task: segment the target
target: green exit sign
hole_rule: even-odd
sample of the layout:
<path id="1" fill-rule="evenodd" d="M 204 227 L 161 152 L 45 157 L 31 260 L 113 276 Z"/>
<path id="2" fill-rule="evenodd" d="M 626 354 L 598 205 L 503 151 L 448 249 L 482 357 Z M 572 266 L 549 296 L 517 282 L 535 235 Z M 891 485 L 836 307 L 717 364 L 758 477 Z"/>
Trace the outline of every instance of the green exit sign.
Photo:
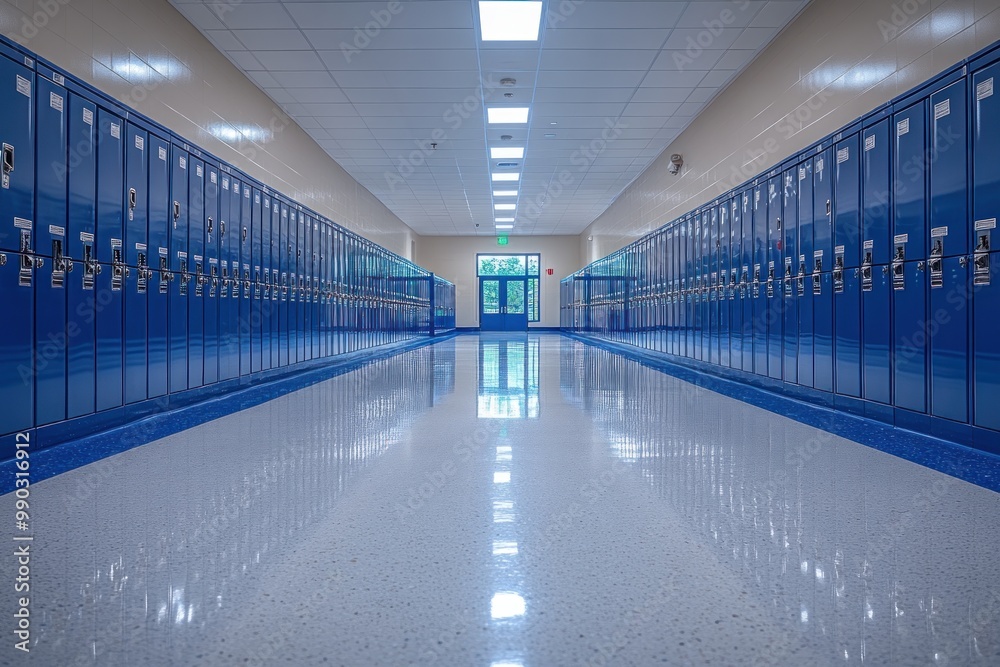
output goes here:
<path id="1" fill-rule="evenodd" d="M 499 246 L 503 246 L 508 244 L 508 236 L 504 235 L 497 237 L 497 243 Z"/>

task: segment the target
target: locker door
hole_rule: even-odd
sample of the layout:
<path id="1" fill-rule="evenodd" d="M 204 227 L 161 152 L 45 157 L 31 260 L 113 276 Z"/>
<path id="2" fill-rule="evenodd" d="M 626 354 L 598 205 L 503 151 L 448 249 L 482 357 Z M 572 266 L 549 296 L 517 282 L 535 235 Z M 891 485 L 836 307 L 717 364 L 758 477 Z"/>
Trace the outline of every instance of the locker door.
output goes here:
<path id="1" fill-rule="evenodd" d="M 126 216 L 124 246 L 125 250 L 124 324 L 125 338 L 125 402 L 129 404 L 145 400 L 147 396 L 147 351 L 148 323 L 147 300 L 149 282 L 147 273 L 149 261 L 148 240 L 148 190 L 149 168 L 147 153 L 148 133 L 129 122 L 126 128 L 125 151 L 125 186 Z"/>
<path id="2" fill-rule="evenodd" d="M 767 303 L 766 316 L 768 327 L 767 349 L 768 359 L 767 367 L 769 378 L 782 380 L 783 345 L 783 299 L 782 282 L 783 278 L 782 251 L 783 238 L 782 221 L 784 214 L 784 194 L 786 176 L 791 181 L 792 173 L 776 175 L 769 181 L 767 268 L 765 291 Z"/>
<path id="3" fill-rule="evenodd" d="M 148 374 L 147 395 L 151 398 L 165 395 L 168 389 L 168 304 L 170 297 L 170 262 L 169 231 L 170 199 L 169 184 L 170 180 L 169 143 L 162 138 L 150 133 L 149 137 L 148 227 L 149 231 L 148 246 L 148 261 L 151 272 L 148 285 Z"/>
<path id="4" fill-rule="evenodd" d="M 814 310 L 814 282 L 820 279 L 810 272 L 797 276 L 795 288 L 799 314 L 798 359 L 798 372 L 799 384 L 805 387 L 813 387 L 815 383 L 814 368 L 814 334 L 813 330 Z M 802 238 L 800 234 L 800 244 Z"/>
<path id="5" fill-rule="evenodd" d="M 321 262 L 320 257 L 321 248 L 320 229 L 319 222 L 310 216 L 307 220 L 307 231 L 311 230 L 311 240 L 312 246 L 309 254 L 310 262 L 310 269 L 309 273 L 310 283 L 307 287 L 311 289 L 309 301 L 309 316 L 308 320 L 309 344 L 307 351 L 307 359 L 316 359 L 321 357 L 321 330 L 319 318 L 319 305 L 320 291 L 319 287 Z"/>
<path id="6" fill-rule="evenodd" d="M 318 343 L 318 357 L 323 358 L 328 356 L 329 345 L 328 312 L 328 281 L 329 239 L 328 228 L 324 221 L 319 221 L 319 236 L 320 250 L 318 260 L 318 268 L 320 297 L 317 311 L 319 336 Z"/>
<path id="7" fill-rule="evenodd" d="M 754 234 L 754 189 L 748 189 L 742 193 L 741 212 L 743 235 L 742 247 L 743 265 L 741 281 L 743 286 L 741 319 L 742 323 L 742 333 L 741 337 L 743 370 L 752 373 L 754 369 L 754 280 L 753 265 L 755 239 Z"/>
<path id="8" fill-rule="evenodd" d="M 104 109 L 99 109 L 98 120 L 100 135 L 98 142 L 97 207 L 97 234 L 98 258 L 102 266 L 98 276 L 96 297 L 97 325 L 97 411 L 120 407 L 123 403 L 123 292 L 125 277 L 123 238 L 124 200 L 124 123 L 118 116 Z"/>
<path id="9" fill-rule="evenodd" d="M 891 401 L 891 350 L 890 321 L 891 305 L 890 301 L 892 291 L 889 265 L 862 266 L 861 275 L 863 314 L 863 397 L 867 400 L 888 405 Z"/>
<path id="10" fill-rule="evenodd" d="M 833 166 L 831 162 L 831 150 L 827 149 L 813 158 L 813 214 L 812 218 L 813 232 L 812 262 L 811 269 L 815 273 L 831 271 L 833 263 L 833 218 L 832 214 L 833 180 Z"/>
<path id="11" fill-rule="evenodd" d="M 75 332 L 67 339 L 67 417 L 71 418 L 92 414 L 96 408 L 96 355 L 95 320 L 93 307 L 98 266 L 95 245 L 96 221 L 96 148 L 97 136 L 95 127 L 96 105 L 73 93 L 69 94 L 69 144 L 74 146 L 76 159 L 73 169 L 67 172 L 69 226 L 67 234 L 69 253 L 76 267 L 68 282 L 68 332 Z M 10 283 L 2 282 L 5 288 Z"/>
<path id="12" fill-rule="evenodd" d="M 736 194 L 730 202 L 730 227 L 731 268 L 730 281 L 731 288 L 729 305 L 730 313 L 730 367 L 736 369 L 742 369 L 743 365 L 742 342 L 743 320 L 742 315 L 742 305 L 745 277 L 742 272 L 743 262 L 742 250 L 743 244 L 743 227 L 741 211 L 742 195 Z"/>
<path id="13" fill-rule="evenodd" d="M 969 422 L 969 301 L 971 296 L 968 265 L 969 237 L 964 222 L 969 219 L 968 194 L 968 121 L 966 101 L 966 83 L 964 78 L 931 95 L 931 135 L 929 169 L 930 214 L 928 239 L 929 249 L 928 276 L 930 294 L 931 330 L 927 333 L 930 344 L 930 410 L 932 415 L 964 423 Z"/>
<path id="14" fill-rule="evenodd" d="M 260 190 L 252 189 L 251 226 L 250 235 L 251 239 L 252 297 L 250 301 L 251 317 L 251 373 L 256 373 L 265 368 L 265 361 L 270 366 L 270 351 L 267 331 L 270 325 L 270 316 L 263 304 L 263 297 L 268 291 L 263 281 L 271 282 L 265 271 L 263 251 L 268 245 L 269 232 L 264 232 L 264 218 L 270 219 L 268 207 L 263 207 L 262 196 Z M 270 257 L 269 249 L 265 256 Z"/>
<path id="15" fill-rule="evenodd" d="M 974 359 L 974 423 L 978 426 L 1000 431 L 1000 380 L 1000 336 L 996 335 L 1000 327 L 1000 258 L 997 254 L 996 220 L 1000 215 L 1000 165 L 996 159 L 997 149 L 1000 144 L 1000 99 L 994 93 L 996 76 L 1000 75 L 1000 64 L 995 64 L 974 74 L 973 80 L 975 100 L 973 115 L 973 223 L 970 231 L 973 235 L 973 264 L 975 291 L 973 297 Z"/>
<path id="16" fill-rule="evenodd" d="M 67 147 L 66 90 L 41 75 L 36 78 L 36 93 L 40 102 L 36 107 L 37 143 L 35 161 L 38 171 L 35 186 L 35 214 L 34 247 L 43 264 L 34 274 L 35 309 L 34 344 L 35 424 L 39 426 L 63 420 L 66 416 L 67 384 L 66 376 L 67 306 L 66 282 L 69 265 L 66 258 L 67 198 Z M 15 285 L 3 285 L 2 290 L 16 290 Z"/>
<path id="17" fill-rule="evenodd" d="M 226 380 L 234 377 L 231 366 L 234 347 L 238 350 L 238 335 L 235 331 L 235 319 L 232 312 L 234 302 L 231 298 L 230 268 L 233 243 L 231 236 L 233 215 L 232 217 L 233 187 L 238 185 L 229 174 L 222 172 L 219 176 L 220 181 L 218 235 L 219 233 L 219 291 L 218 295 L 219 311 L 219 380 Z M 237 196 L 237 207 L 239 201 Z"/>
<path id="18" fill-rule="evenodd" d="M 282 295 L 280 331 L 280 366 L 284 367 L 295 361 L 296 340 L 295 333 L 296 322 L 295 317 L 296 302 L 295 298 L 296 272 L 295 254 L 296 250 L 296 228 L 294 224 L 290 225 L 287 205 L 275 199 L 272 203 L 272 208 L 281 230 L 283 254 L 282 282 L 283 286 Z"/>
<path id="19" fill-rule="evenodd" d="M 251 184 L 244 184 L 242 188 L 242 199 L 239 236 L 240 274 L 241 281 L 239 310 L 240 322 L 240 354 L 239 373 L 241 377 L 253 373 L 253 355 L 255 351 L 259 366 L 260 348 L 260 323 L 259 301 L 254 298 L 253 289 L 254 242 L 253 195 Z M 257 253 L 260 253 L 259 236 L 258 231 Z"/>
<path id="20" fill-rule="evenodd" d="M 814 381 L 813 386 L 817 389 L 830 392 L 834 391 L 834 347 L 833 310 L 833 295 L 832 272 L 826 271 L 820 274 L 814 274 L 813 289 L 813 314 L 814 318 L 813 333 L 813 365 Z"/>
<path id="21" fill-rule="evenodd" d="M 925 265 L 923 261 L 894 262 L 892 269 L 894 294 L 893 299 L 893 367 L 894 406 L 921 413 L 926 410 L 926 307 L 927 290 Z"/>
<path id="22" fill-rule="evenodd" d="M 886 119 L 863 131 L 863 139 L 861 171 L 863 206 L 861 265 L 882 266 L 888 265 L 891 259 L 891 228 L 890 224 L 891 198 L 890 175 L 890 120 Z"/>
<path id="23" fill-rule="evenodd" d="M 297 362 L 302 362 L 306 360 L 306 349 L 308 345 L 308 324 L 306 317 L 308 302 L 307 283 L 309 279 L 308 270 L 309 259 L 311 255 L 311 248 L 310 237 L 304 214 L 300 212 L 298 213 L 296 258 L 298 270 L 298 285 L 299 289 L 297 307 Z M 290 215 L 295 216 L 294 209 Z"/>
<path id="24" fill-rule="evenodd" d="M 782 376 L 784 381 L 791 383 L 798 383 L 798 319 L 797 294 L 795 281 L 798 244 L 797 224 L 798 220 L 798 166 L 785 172 L 783 196 L 782 229 L 783 245 L 781 249 L 783 270 L 781 291 L 783 300 L 782 307 L 783 334 L 782 339 Z"/>
<path id="25" fill-rule="evenodd" d="M 168 370 L 169 390 L 172 393 L 188 389 L 188 319 L 190 283 L 190 261 L 188 251 L 188 222 L 189 218 L 188 201 L 189 182 L 188 173 L 188 153 L 177 146 L 173 146 L 171 160 L 171 185 L 170 242 L 169 259 L 171 263 L 170 270 L 173 277 L 169 298 L 168 324 L 169 328 L 169 366 Z"/>
<path id="26" fill-rule="evenodd" d="M 281 364 L 281 341 L 284 334 L 282 327 L 286 325 L 283 306 L 287 300 L 287 272 L 282 278 L 281 273 L 287 269 L 286 248 L 287 234 L 282 235 L 278 202 L 269 196 L 265 196 L 261 213 L 264 239 L 262 250 L 265 264 L 270 265 L 270 295 L 268 299 L 266 283 L 262 307 L 265 313 L 264 319 L 263 365 L 265 369 L 278 368 Z"/>
<path id="27" fill-rule="evenodd" d="M 928 324 L 927 338 L 930 344 L 930 402 L 931 414 L 962 423 L 968 423 L 969 361 L 969 270 L 967 257 L 963 255 L 958 257 L 932 258 L 929 263 L 930 308 L 933 318 Z"/>
<path id="28" fill-rule="evenodd" d="M 925 107 L 922 101 L 894 115 L 895 138 L 894 163 L 894 246 L 892 261 L 902 261 L 921 260 L 927 258 L 926 237 L 927 200 L 926 141 L 926 118 Z"/>
<path id="29" fill-rule="evenodd" d="M 753 244 L 752 327 L 754 357 L 753 372 L 758 375 L 768 376 L 768 353 L 767 280 L 765 271 L 767 271 L 767 239 L 769 227 L 768 215 L 770 194 L 769 185 L 766 181 L 754 189 Z"/>
<path id="30" fill-rule="evenodd" d="M 689 354 L 693 359 L 701 360 L 704 356 L 701 343 L 702 333 L 702 314 L 701 310 L 703 282 L 701 246 L 701 217 L 700 212 L 694 214 L 691 219 L 689 228 L 690 232 L 689 241 L 690 246 L 691 276 L 693 280 L 693 291 L 690 312 L 690 325 L 688 330 Z"/>
<path id="31" fill-rule="evenodd" d="M 188 219 L 190 270 L 192 282 L 188 298 L 188 382 L 190 388 L 202 387 L 204 383 L 205 351 L 205 300 L 207 291 L 206 287 L 205 236 L 205 167 L 202 160 L 191 157 L 189 163 Z"/>
<path id="32" fill-rule="evenodd" d="M 228 241 L 228 254 L 230 266 L 229 277 L 229 301 L 227 310 L 229 339 L 227 347 L 227 368 L 226 379 L 239 378 L 242 349 L 241 341 L 244 336 L 244 325 L 241 317 L 240 278 L 243 183 L 235 177 L 231 177 L 232 185 L 228 215 L 225 221 L 225 236 Z"/>
<path id="33" fill-rule="evenodd" d="M 860 264 L 861 260 L 860 157 L 859 135 L 854 134 L 840 142 L 835 146 L 836 172 L 834 191 L 834 235 L 833 270 L 834 310 L 836 393 L 852 397 L 861 397 L 861 338 Z"/>
<path id="34" fill-rule="evenodd" d="M 205 287 L 203 294 L 204 316 L 204 353 L 203 380 L 205 385 L 215 383 L 219 380 L 220 320 L 220 275 L 219 254 L 220 250 L 219 211 L 220 188 L 218 166 L 205 163 L 204 194 L 205 247 L 204 254 L 206 268 Z"/>
<path id="35" fill-rule="evenodd" d="M 22 379 L 22 370 L 32 366 L 33 291 L 36 263 L 32 234 L 34 214 L 34 126 L 32 116 L 33 72 L 0 55 L 0 85 L 3 91 L 3 102 L 0 106 L 0 143 L 3 147 L 0 162 L 0 243 L 0 296 L 5 313 L 18 313 L 17 318 L 10 318 L 0 333 L 0 403 L 5 407 L 0 413 L 0 436 L 31 428 L 34 411 L 32 378 Z"/>
<path id="36" fill-rule="evenodd" d="M 726 199 L 720 205 L 718 209 L 719 224 L 718 237 L 718 282 L 719 286 L 717 307 L 719 315 L 719 347 L 720 351 L 719 364 L 727 369 L 731 364 L 730 331 L 730 299 L 731 290 L 730 281 L 732 262 L 730 255 L 730 244 L 731 230 L 730 217 L 731 209 L 730 200 Z"/>

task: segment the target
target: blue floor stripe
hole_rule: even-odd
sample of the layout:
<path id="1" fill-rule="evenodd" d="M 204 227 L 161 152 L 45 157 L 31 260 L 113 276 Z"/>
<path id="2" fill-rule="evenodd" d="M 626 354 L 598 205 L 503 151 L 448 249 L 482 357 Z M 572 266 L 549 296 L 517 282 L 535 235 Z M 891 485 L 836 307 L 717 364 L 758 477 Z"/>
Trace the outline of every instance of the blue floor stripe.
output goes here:
<path id="1" fill-rule="evenodd" d="M 847 413 L 811 404 L 763 389 L 673 363 L 661 353 L 653 353 L 625 344 L 582 336 L 574 333 L 563 331 L 564 336 L 621 356 L 695 385 L 806 424 L 993 491 L 1000 492 L 1000 456 Z"/>
<path id="2" fill-rule="evenodd" d="M 249 386 L 193 404 L 155 414 L 116 428 L 31 453 L 31 484 L 35 483 L 210 421 L 266 402 L 295 391 L 352 371 L 371 363 L 453 338 L 457 334 L 451 333 L 430 338 L 421 338 L 340 355 L 325 365 L 308 369 L 256 385 Z M 15 488 L 16 459 L 0 463 L 0 494 L 11 493 Z"/>

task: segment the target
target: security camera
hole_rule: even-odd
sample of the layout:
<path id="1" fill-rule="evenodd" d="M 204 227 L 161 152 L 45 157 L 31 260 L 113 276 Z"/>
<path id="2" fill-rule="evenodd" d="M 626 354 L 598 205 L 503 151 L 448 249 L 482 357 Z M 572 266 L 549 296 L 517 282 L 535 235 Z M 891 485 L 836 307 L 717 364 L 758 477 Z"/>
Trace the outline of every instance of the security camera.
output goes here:
<path id="1" fill-rule="evenodd" d="M 481 225 L 478 223 L 476 223 L 475 226 L 477 228 Z"/>
<path id="2" fill-rule="evenodd" d="M 670 163 L 668 167 L 668 170 L 670 174 L 674 175 L 678 174 L 680 170 L 683 165 L 683 159 L 682 155 L 678 154 L 673 154 L 670 159 Z"/>

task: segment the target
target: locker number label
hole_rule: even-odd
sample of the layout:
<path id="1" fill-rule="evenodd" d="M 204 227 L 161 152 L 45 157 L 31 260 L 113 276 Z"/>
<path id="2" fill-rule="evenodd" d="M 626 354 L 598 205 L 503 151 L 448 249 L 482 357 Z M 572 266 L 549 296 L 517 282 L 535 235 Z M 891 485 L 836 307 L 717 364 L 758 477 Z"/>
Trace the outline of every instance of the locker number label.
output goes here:
<path id="1" fill-rule="evenodd" d="M 65 236 L 65 228 L 60 226 L 54 225 L 49 225 L 49 235 L 63 237 Z"/>
<path id="2" fill-rule="evenodd" d="M 30 97 L 31 95 L 31 85 L 29 80 L 19 75 L 16 78 L 16 86 L 17 92 L 25 96 Z"/>
<path id="3" fill-rule="evenodd" d="M 947 99 L 935 105 L 934 106 L 934 117 L 936 121 L 947 116 L 951 114 L 950 103 L 950 99 Z"/>
<path id="4" fill-rule="evenodd" d="M 179 158 L 179 167 L 182 169 L 186 170 L 187 164 L 187 159 L 183 156 Z"/>
<path id="5" fill-rule="evenodd" d="M 93 118 L 94 114 L 93 110 L 84 108 L 82 113 L 83 121 L 86 124 L 92 126 L 93 124 Z"/>
<path id="6" fill-rule="evenodd" d="M 145 150 L 144 149 L 144 137 L 137 135 L 135 137 L 135 148 L 141 151 Z"/>
<path id="7" fill-rule="evenodd" d="M 975 222 L 975 231 L 982 231 L 994 229 L 996 228 L 996 218 L 989 219 L 979 220 Z"/>
<path id="8" fill-rule="evenodd" d="M 62 113 L 64 109 L 64 97 L 54 92 L 50 92 L 50 107 L 61 113 Z"/>
<path id="9" fill-rule="evenodd" d="M 158 156 L 161 161 L 166 161 L 167 157 L 167 152 L 166 148 L 162 147 L 159 147 L 158 152 Z"/>
<path id="10" fill-rule="evenodd" d="M 876 135 L 873 134 L 865 138 L 865 143 L 864 148 L 865 152 L 873 150 L 876 146 Z"/>
<path id="11" fill-rule="evenodd" d="M 863 250 L 872 250 L 874 247 L 874 241 L 872 240 L 867 240 L 863 242 Z"/>
<path id="12" fill-rule="evenodd" d="M 941 227 L 936 227 L 931 230 L 931 238 L 947 237 L 949 229 L 946 225 Z"/>
<path id="13" fill-rule="evenodd" d="M 14 227 L 17 228 L 27 230 L 32 230 L 33 225 L 31 220 L 24 219 L 14 217 Z"/>
<path id="14" fill-rule="evenodd" d="M 849 160 L 850 158 L 850 148 L 844 148 L 837 151 L 837 163 L 840 164 Z"/>
<path id="15" fill-rule="evenodd" d="M 994 91 L 994 80 L 992 77 L 978 84 L 976 88 L 976 96 L 977 102 L 992 96 Z"/>
<path id="16" fill-rule="evenodd" d="M 903 234 L 894 236 L 894 244 L 901 244 L 908 243 L 908 234 Z"/>
<path id="17" fill-rule="evenodd" d="M 910 119 L 905 119 L 897 123 L 897 136 L 902 136 L 909 133 L 910 127 Z"/>

